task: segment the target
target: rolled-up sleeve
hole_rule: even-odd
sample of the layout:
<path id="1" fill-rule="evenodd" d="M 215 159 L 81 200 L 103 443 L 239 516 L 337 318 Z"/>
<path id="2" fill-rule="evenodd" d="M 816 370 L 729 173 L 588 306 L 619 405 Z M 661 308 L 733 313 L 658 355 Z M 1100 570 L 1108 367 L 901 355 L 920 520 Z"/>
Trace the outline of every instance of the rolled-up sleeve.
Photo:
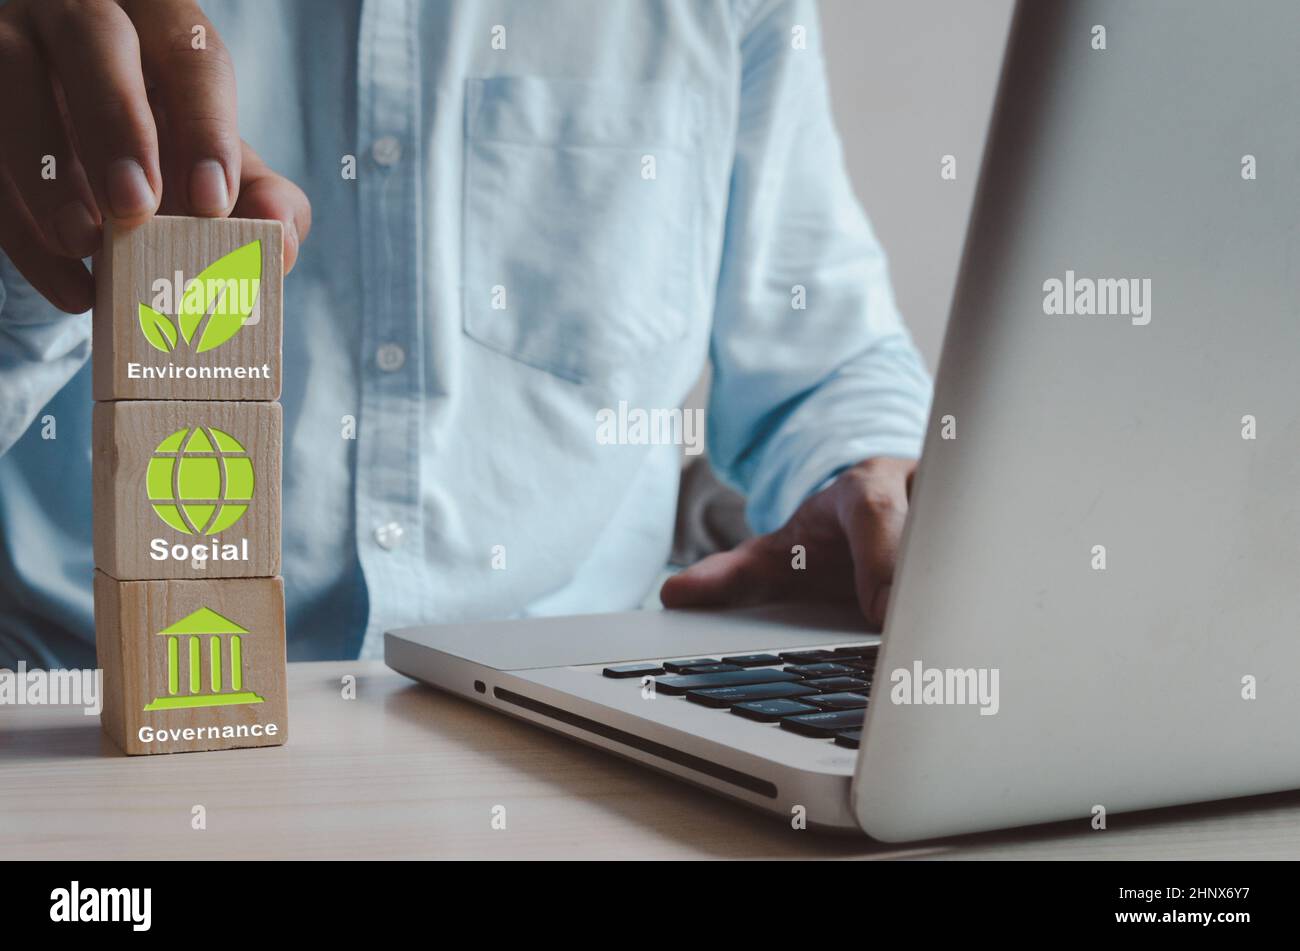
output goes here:
<path id="1" fill-rule="evenodd" d="M 18 272 L 4 253 L 0 251 L 0 455 L 9 451 L 49 401 L 84 364 L 90 353 L 91 321 L 87 315 L 67 315 L 44 300 Z"/>
<path id="2" fill-rule="evenodd" d="M 895 306 L 884 254 L 854 194 L 832 118 L 814 4 L 809 0 L 753 0 L 738 4 L 742 69 L 735 155 L 711 349 L 713 376 L 709 414 L 709 455 L 722 477 L 747 494 L 749 522 L 760 533 L 778 528 L 810 493 L 841 469 L 872 456 L 918 457 L 929 410 L 931 380 Z"/>

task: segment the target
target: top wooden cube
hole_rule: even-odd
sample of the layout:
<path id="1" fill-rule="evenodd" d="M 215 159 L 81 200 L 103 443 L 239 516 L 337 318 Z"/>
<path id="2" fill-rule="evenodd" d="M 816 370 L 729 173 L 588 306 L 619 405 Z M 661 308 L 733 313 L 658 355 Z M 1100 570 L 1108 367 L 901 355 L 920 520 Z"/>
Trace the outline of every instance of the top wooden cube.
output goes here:
<path id="1" fill-rule="evenodd" d="M 95 400 L 194 400 L 261 401 L 278 399 L 281 387 L 283 249 L 281 223 L 263 220 L 156 217 L 139 228 L 123 232 L 106 223 L 102 249 L 94 260 L 96 299 L 93 317 L 93 392 Z"/>

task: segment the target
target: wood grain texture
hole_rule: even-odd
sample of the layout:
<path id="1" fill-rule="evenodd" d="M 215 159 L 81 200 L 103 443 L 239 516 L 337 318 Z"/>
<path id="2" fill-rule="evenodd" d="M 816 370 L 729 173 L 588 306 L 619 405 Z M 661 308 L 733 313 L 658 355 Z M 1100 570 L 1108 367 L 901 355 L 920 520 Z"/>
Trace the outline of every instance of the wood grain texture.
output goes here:
<path id="1" fill-rule="evenodd" d="M 94 405 L 92 464 L 95 566 L 117 580 L 187 579 L 278 576 L 281 540 L 281 409 L 278 403 L 258 402 L 121 401 Z M 214 430 L 234 438 L 246 451 L 252 465 L 254 488 L 242 516 L 228 527 L 219 527 L 210 506 L 188 506 L 190 533 L 170 526 L 159 513 L 157 486 L 150 482 L 150 462 L 159 457 L 159 446 L 182 431 L 191 432 L 198 426 L 211 439 Z M 214 539 L 248 553 L 247 560 L 158 560 L 151 556 L 151 543 L 159 538 L 171 552 L 173 545 L 209 547 Z M 199 457 L 181 459 L 179 496 L 194 500 L 218 493 L 213 481 L 220 474 Z M 235 472 L 234 454 L 223 458 L 228 476 Z M 220 530 L 204 535 L 204 519 Z M 231 482 L 227 484 L 225 505 L 232 505 Z M 187 479 L 191 463 L 203 468 Z"/>
<path id="2" fill-rule="evenodd" d="M 131 231 L 119 231 L 106 222 L 102 249 L 94 260 L 96 299 L 93 315 L 93 392 L 95 400 L 275 400 L 281 394 L 283 229 L 278 221 L 157 217 Z M 261 269 L 251 316 L 231 339 L 212 349 L 197 353 L 198 340 L 188 343 L 177 333 L 169 353 L 151 346 L 140 326 L 140 304 L 154 306 L 167 317 L 174 317 L 179 292 L 219 258 L 254 241 L 260 241 Z M 132 379 L 129 371 L 133 363 L 144 373 L 163 367 L 194 368 L 213 377 L 190 379 Z M 220 378 L 226 371 L 245 372 L 251 367 L 265 373 L 265 378 Z M 171 302 L 160 296 L 160 281 L 171 282 Z M 177 290 L 175 278 L 178 271 L 183 277 Z"/>
<path id="3" fill-rule="evenodd" d="M 783 821 L 455 697 L 415 684 L 374 661 L 289 664 L 289 690 L 294 716 L 294 740 L 285 747 L 138 760 L 124 757 L 81 708 L 13 706 L 0 715 L 0 837 L 6 857 L 31 859 L 520 858 L 536 859 L 889 858 L 1103 859 L 1300 858 L 1300 792 L 1110 817 L 1107 831 L 1093 831 L 1085 821 L 903 846 L 880 844 L 864 837 L 793 829 Z M 199 803 L 207 810 L 207 831 L 191 828 L 191 809 Z M 506 807 L 506 829 L 492 829 L 492 809 Z M 355 700 L 344 695 L 343 677 L 355 678 Z"/>
<path id="4" fill-rule="evenodd" d="M 279 578 L 235 579 L 204 581 L 117 581 L 97 570 L 94 582 L 97 660 L 104 673 L 104 706 L 100 717 L 103 729 L 123 751 L 133 755 L 283 745 L 288 734 L 283 581 Z M 161 634 L 178 624 L 203 633 Z M 143 727 L 165 738 L 146 743 L 139 733 Z"/>

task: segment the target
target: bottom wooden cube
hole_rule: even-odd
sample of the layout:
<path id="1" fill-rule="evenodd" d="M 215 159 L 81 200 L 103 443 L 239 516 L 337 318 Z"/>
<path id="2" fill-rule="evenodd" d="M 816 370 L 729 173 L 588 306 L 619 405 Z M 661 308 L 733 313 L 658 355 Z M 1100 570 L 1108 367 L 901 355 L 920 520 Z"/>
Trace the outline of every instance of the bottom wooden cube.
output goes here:
<path id="1" fill-rule="evenodd" d="M 279 745 L 287 740 L 284 597 L 281 578 L 148 581 L 118 581 L 97 570 L 93 583 L 98 664 L 104 674 L 104 702 L 101 720 L 104 730 L 127 754 L 151 754 Z"/>

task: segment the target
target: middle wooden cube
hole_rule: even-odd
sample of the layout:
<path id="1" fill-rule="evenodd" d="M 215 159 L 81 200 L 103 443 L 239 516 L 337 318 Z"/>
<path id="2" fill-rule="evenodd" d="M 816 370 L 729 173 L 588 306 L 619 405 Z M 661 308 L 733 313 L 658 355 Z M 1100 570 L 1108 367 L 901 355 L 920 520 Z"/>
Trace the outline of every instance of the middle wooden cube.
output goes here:
<path id="1" fill-rule="evenodd" d="M 280 573 L 281 408 L 268 402 L 124 401 L 95 404 L 93 419 L 94 556 L 98 568 L 117 580 L 270 577 Z"/>

